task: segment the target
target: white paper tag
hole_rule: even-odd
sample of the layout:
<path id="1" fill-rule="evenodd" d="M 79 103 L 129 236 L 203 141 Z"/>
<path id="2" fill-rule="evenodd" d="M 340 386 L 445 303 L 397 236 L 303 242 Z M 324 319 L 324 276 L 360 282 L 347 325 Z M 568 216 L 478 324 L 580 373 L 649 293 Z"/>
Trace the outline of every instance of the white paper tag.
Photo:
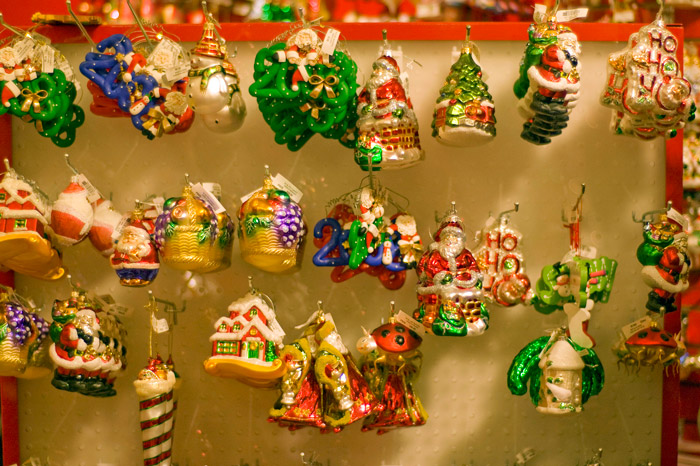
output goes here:
<path id="1" fill-rule="evenodd" d="M 170 67 L 178 66 L 182 60 L 179 59 L 182 52 L 180 46 L 175 42 L 167 38 L 163 38 L 148 56 L 146 61 L 151 65 L 160 69 L 166 69 Z"/>
<path id="2" fill-rule="evenodd" d="M 634 10 L 628 9 L 622 10 L 614 10 L 612 18 L 613 18 L 613 22 L 618 23 L 633 23 L 635 20 L 635 14 Z"/>
<path id="3" fill-rule="evenodd" d="M 130 215 L 127 214 L 123 215 L 119 222 L 114 229 L 113 233 L 112 233 L 111 237 L 114 242 L 118 241 L 121 236 L 124 229 L 128 224 L 129 220 L 129 216 Z"/>
<path id="4" fill-rule="evenodd" d="M 85 175 L 81 173 L 81 174 L 77 175 L 77 180 L 78 184 L 86 190 L 88 194 L 87 197 L 88 202 L 92 203 L 96 201 L 102 197 L 100 193 L 90 182 Z"/>
<path id="5" fill-rule="evenodd" d="M 304 81 L 308 82 L 309 78 L 309 75 L 307 70 L 306 69 L 305 65 L 301 65 L 297 67 Z"/>
<path id="6" fill-rule="evenodd" d="M 262 188 L 258 188 L 241 197 L 241 202 L 244 203 L 249 199 L 257 192 Z"/>
<path id="7" fill-rule="evenodd" d="M 41 53 L 42 73 L 53 73 L 55 66 L 55 50 L 51 47 L 47 45 L 41 46 Z"/>
<path id="8" fill-rule="evenodd" d="M 625 338 L 628 339 L 635 334 L 640 331 L 651 326 L 652 320 L 650 316 L 644 316 L 644 317 L 622 327 L 622 332 Z"/>
<path id="9" fill-rule="evenodd" d="M 425 327 L 419 322 L 414 319 L 403 311 L 399 311 L 396 317 L 396 321 L 419 334 L 426 333 L 427 331 Z"/>
<path id="10" fill-rule="evenodd" d="M 65 76 L 67 81 L 73 81 L 77 89 L 78 87 L 77 81 L 74 81 L 74 74 L 72 69 L 68 61 L 64 57 L 60 57 L 57 64 L 58 69 L 59 69 L 63 72 Z"/>
<path id="11" fill-rule="evenodd" d="M 191 68 L 189 64 L 185 63 L 178 66 L 172 67 L 166 69 L 166 79 L 170 82 L 174 83 L 188 76 L 190 69 Z"/>
<path id="12" fill-rule="evenodd" d="M 340 34 L 340 31 L 330 28 L 326 32 L 326 34 L 322 45 L 321 52 L 328 55 L 333 55 L 335 51 Z"/>
<path id="13" fill-rule="evenodd" d="M 401 72 L 399 77 L 402 82 L 404 87 L 407 87 L 409 78 L 408 73 L 404 71 L 405 72 Z"/>
<path id="14" fill-rule="evenodd" d="M 557 11 L 556 16 L 557 22 L 566 22 L 581 18 L 585 18 L 588 13 L 588 8 L 579 8 L 577 9 Z M 533 17 L 536 23 L 541 23 L 547 20 L 547 6 L 540 4 L 536 4 L 535 7 Z"/>
<path id="15" fill-rule="evenodd" d="M 578 351 L 577 352 L 578 355 L 583 357 L 589 355 L 589 350 L 586 348 L 584 348 Z"/>
<path id="16" fill-rule="evenodd" d="M 211 182 L 203 182 L 202 185 L 204 188 L 218 199 L 221 199 L 222 194 L 221 185 L 217 183 Z"/>
<path id="17" fill-rule="evenodd" d="M 194 194 L 207 201 L 211 205 L 217 215 L 226 211 L 225 207 L 221 203 L 212 193 L 208 191 L 203 187 L 201 183 L 196 183 L 191 187 Z"/>
<path id="18" fill-rule="evenodd" d="M 155 332 L 160 334 L 161 333 L 167 332 L 169 329 L 168 323 L 166 319 L 156 319 L 154 315 L 151 315 L 151 323 L 152 327 Z"/>
<path id="19" fill-rule="evenodd" d="M 296 186 L 283 176 L 279 173 L 272 178 L 272 182 L 274 186 L 278 188 L 287 192 L 292 200 L 296 203 L 298 203 L 304 194 Z"/>
<path id="20" fill-rule="evenodd" d="M 27 58 L 33 51 L 35 45 L 35 41 L 30 37 L 26 37 L 14 45 L 13 47 L 15 51 L 16 59 L 19 63 L 20 62 Z"/>
<path id="21" fill-rule="evenodd" d="M 165 200 L 162 196 L 158 196 L 151 200 L 151 204 L 153 204 L 152 209 L 150 208 L 144 212 L 144 218 L 151 218 L 149 219 L 157 218 L 163 211 L 163 207 Z"/>
<path id="22" fill-rule="evenodd" d="M 516 465 L 525 465 L 526 462 L 532 459 L 536 456 L 535 451 L 531 448 L 526 448 L 519 452 L 516 456 Z"/>

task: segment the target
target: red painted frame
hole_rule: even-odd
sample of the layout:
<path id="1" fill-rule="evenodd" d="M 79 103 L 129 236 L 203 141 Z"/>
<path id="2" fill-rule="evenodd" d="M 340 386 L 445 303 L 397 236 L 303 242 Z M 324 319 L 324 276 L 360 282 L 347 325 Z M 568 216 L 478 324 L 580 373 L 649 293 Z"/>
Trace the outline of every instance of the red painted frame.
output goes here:
<path id="1" fill-rule="evenodd" d="M 466 23 L 324 23 L 324 25 L 338 29 L 347 41 L 380 40 L 382 29 L 387 29 L 390 40 L 423 41 L 459 41 L 464 39 Z M 678 422 L 680 410 L 680 389 L 679 376 L 668 371 L 663 377 L 663 395 L 661 449 L 661 466 L 676 466 L 678 453 Z M 0 377 L 0 407 L 2 414 L 2 425 L 3 465 L 19 464 L 19 434 L 16 378 Z M 231 23 L 222 25 L 221 33 L 229 42 L 269 41 L 289 29 L 289 23 Z M 682 180 L 682 131 L 678 136 L 666 142 L 666 198 L 679 207 L 683 202 Z M 638 31 L 643 24 L 572 23 L 572 28 L 581 41 L 609 41 L 626 42 L 631 34 Z M 482 41 L 523 41 L 523 46 L 527 38 L 528 23 L 471 23 L 471 39 Z M 40 26 L 36 31 L 52 39 L 52 43 L 87 43 L 75 26 Z M 181 41 L 194 42 L 201 37 L 201 25 L 180 24 L 164 26 L 168 33 L 178 37 Z M 12 143 L 10 116 L 4 115 L 0 120 L 0 157 L 11 158 Z M 113 34 L 122 33 L 133 30 L 133 26 L 123 25 L 106 25 L 87 29 L 93 40 L 97 42 Z M 680 312 L 665 316 L 665 327 L 672 333 L 680 332 Z M 673 25 L 669 27 L 682 45 L 684 36 L 683 26 Z M 7 283 L 1 275 L 0 282 L 11 284 L 12 276 Z M 0 38 L 8 36 L 7 32 L 0 32 Z M 700 37 L 700 24 L 697 28 Z"/>

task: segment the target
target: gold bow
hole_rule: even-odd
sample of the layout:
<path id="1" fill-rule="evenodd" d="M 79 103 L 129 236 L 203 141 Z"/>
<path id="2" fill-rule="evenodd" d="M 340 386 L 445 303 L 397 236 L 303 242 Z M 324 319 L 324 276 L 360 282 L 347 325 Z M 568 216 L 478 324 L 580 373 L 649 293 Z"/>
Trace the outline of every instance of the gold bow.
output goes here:
<path id="1" fill-rule="evenodd" d="M 155 108 L 151 108 L 148 113 L 149 119 L 143 123 L 143 129 L 148 131 L 152 127 L 158 123 L 160 123 L 157 128 L 156 137 L 161 137 L 164 133 L 168 133 L 174 129 L 172 124 L 164 114 Z"/>
<path id="2" fill-rule="evenodd" d="M 325 103 L 317 104 L 319 103 L 313 102 L 306 102 L 303 106 L 299 107 L 302 112 L 306 112 L 311 110 L 311 114 L 314 119 L 319 120 L 319 111 L 325 109 L 326 107 Z"/>
<path id="3" fill-rule="evenodd" d="M 330 75 L 325 78 L 315 74 L 309 77 L 309 84 L 316 86 L 310 94 L 310 97 L 314 99 L 318 98 L 321 93 L 325 88 L 326 95 L 330 98 L 335 98 L 336 94 L 333 90 L 331 86 L 336 86 L 339 82 L 339 78 L 334 75 Z"/>
<path id="4" fill-rule="evenodd" d="M 40 90 L 35 93 L 27 88 L 23 88 L 21 92 L 21 96 L 25 99 L 22 104 L 21 111 L 26 114 L 32 106 L 34 113 L 39 113 L 41 110 L 41 101 L 48 97 L 48 92 L 45 90 Z"/>
<path id="5" fill-rule="evenodd" d="M 422 252 L 423 248 L 421 244 L 419 243 L 411 243 L 407 244 L 403 244 L 399 245 L 399 249 L 401 254 L 405 256 L 405 254 L 406 256 L 409 252 L 414 251 L 418 253 Z"/>

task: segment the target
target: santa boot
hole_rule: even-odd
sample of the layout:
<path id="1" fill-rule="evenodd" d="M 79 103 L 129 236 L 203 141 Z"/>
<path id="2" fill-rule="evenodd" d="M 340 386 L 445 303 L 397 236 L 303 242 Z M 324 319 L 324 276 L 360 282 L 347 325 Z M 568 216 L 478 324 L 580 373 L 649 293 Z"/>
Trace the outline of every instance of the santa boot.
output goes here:
<path id="1" fill-rule="evenodd" d="M 11 107 L 10 99 L 16 98 L 20 95 L 21 91 L 15 82 L 11 81 L 6 81 L 2 89 L 0 100 L 3 106 L 7 107 Z"/>

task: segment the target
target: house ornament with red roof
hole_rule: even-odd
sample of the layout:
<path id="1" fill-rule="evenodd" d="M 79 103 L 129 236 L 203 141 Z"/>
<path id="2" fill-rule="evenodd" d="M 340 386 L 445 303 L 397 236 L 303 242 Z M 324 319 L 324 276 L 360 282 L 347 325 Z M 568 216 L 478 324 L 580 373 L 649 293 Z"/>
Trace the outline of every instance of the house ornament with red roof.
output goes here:
<path id="1" fill-rule="evenodd" d="M 249 385 L 257 387 L 273 387 L 285 371 L 285 366 L 279 359 L 279 351 L 283 346 L 284 331 L 277 321 L 274 309 L 257 294 L 249 293 L 242 298 L 235 301 L 228 307 L 229 315 L 219 318 L 215 324 L 216 332 L 210 338 L 212 345 L 212 356 L 204 362 L 205 370 L 212 375 L 224 377 L 233 377 Z"/>

